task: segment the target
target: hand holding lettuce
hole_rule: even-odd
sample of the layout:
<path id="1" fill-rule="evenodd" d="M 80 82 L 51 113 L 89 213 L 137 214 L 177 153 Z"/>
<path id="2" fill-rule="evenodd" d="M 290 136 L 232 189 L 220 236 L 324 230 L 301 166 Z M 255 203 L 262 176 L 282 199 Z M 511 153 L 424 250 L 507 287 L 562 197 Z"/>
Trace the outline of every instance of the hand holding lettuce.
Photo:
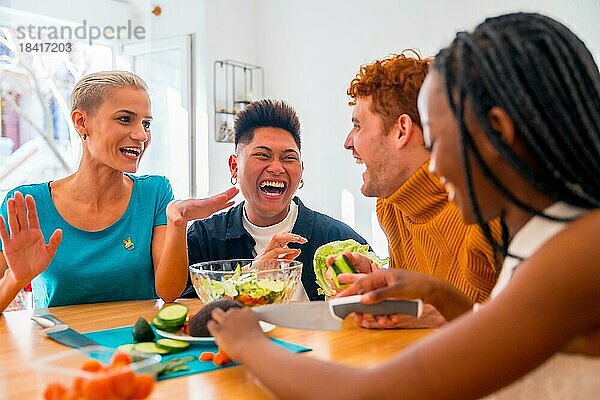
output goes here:
<path id="1" fill-rule="evenodd" d="M 364 255 L 379 266 L 383 265 L 386 261 L 380 259 L 371 251 L 369 251 L 369 245 L 363 245 L 352 239 L 331 242 L 321 246 L 316 250 L 313 263 L 316 278 L 316 282 L 319 286 L 318 293 L 330 297 L 334 295 L 341 287 L 337 280 L 337 273 L 348 272 L 345 264 L 349 262 L 345 257 L 341 258 L 336 263 L 340 268 L 333 268 L 330 273 L 332 279 L 329 279 L 327 259 L 330 256 L 340 257 L 344 252 L 352 252 L 359 253 Z"/>

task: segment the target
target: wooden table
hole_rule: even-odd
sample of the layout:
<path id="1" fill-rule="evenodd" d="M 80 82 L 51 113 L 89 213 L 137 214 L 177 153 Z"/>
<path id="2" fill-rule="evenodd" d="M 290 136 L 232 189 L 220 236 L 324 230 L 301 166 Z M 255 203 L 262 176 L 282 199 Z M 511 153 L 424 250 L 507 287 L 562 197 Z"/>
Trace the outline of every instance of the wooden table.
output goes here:
<path id="1" fill-rule="evenodd" d="M 344 328 L 340 332 L 296 330 L 278 327 L 269 333 L 270 336 L 312 348 L 313 350 L 302 355 L 362 367 L 374 366 L 389 358 L 400 350 L 428 334 L 431 330 L 369 330 L 360 328 L 349 319 L 344 322 Z M 6 313 L 0 316 L 0 400 L 37 398 L 36 375 L 32 364 L 40 357 L 69 349 L 47 338 L 37 324 L 30 320 L 33 310 Z M 154 399 L 263 399 L 270 398 L 267 391 L 254 379 L 242 365 L 158 382 L 154 392 Z M 85 332 L 131 325 L 141 316 L 151 320 L 162 304 L 157 301 L 131 301 L 70 306 L 51 308 L 50 312 L 77 331 Z M 188 306 L 193 313 L 202 307 L 199 300 L 186 299 L 180 301 Z"/>

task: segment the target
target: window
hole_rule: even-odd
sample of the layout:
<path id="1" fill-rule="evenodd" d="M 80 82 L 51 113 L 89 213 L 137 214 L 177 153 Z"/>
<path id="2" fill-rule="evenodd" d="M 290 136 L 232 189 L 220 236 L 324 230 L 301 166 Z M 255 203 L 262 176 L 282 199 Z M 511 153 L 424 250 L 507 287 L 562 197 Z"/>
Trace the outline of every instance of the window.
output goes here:
<path id="1" fill-rule="evenodd" d="M 72 42 L 70 52 L 51 52 L 21 51 L 23 42 L 18 40 L 16 28 L 5 23 L 0 26 L 0 200 L 12 188 L 23 184 L 53 180 L 66 176 L 76 168 L 81 150 L 79 139 L 71 126 L 70 117 L 69 95 L 75 82 L 83 75 L 96 70 L 113 68 L 113 49 L 108 46 L 95 44 L 91 45 L 84 42 Z"/>

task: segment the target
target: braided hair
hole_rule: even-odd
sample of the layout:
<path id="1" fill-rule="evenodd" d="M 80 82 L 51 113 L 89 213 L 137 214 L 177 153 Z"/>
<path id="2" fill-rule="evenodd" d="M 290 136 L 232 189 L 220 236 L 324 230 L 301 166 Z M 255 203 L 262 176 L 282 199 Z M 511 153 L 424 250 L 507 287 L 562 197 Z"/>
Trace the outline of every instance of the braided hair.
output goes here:
<path id="1" fill-rule="evenodd" d="M 526 200 L 515 196 L 497 179 L 489 165 L 484 162 L 466 127 L 464 119 L 464 103 L 468 99 L 487 138 L 501 155 L 531 185 L 555 199 L 578 207 L 590 209 L 600 207 L 600 74 L 591 54 L 582 41 L 564 25 L 548 17 L 533 13 L 514 13 L 487 19 L 471 33 L 459 32 L 450 46 L 440 51 L 432 66 L 443 76 L 448 101 L 458 123 L 462 144 L 462 154 L 469 199 L 478 223 L 495 252 L 507 255 L 508 233 L 503 223 L 502 242 L 498 243 L 493 239 L 490 228 L 483 220 L 474 192 L 468 154 L 471 154 L 486 176 L 503 196 L 530 214 L 557 221 L 566 220 L 546 214 L 528 204 Z M 514 152 L 493 129 L 487 118 L 488 113 L 493 106 L 499 106 L 508 113 L 535 161 L 533 166 Z"/>

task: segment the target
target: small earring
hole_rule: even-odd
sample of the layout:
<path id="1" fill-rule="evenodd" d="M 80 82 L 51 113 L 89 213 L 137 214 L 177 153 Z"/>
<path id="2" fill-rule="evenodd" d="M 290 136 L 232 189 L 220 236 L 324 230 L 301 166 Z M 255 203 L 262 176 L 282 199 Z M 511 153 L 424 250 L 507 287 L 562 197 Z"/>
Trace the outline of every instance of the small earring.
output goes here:
<path id="1" fill-rule="evenodd" d="M 82 137 L 83 140 L 85 141 L 86 140 L 88 136 L 86 132 Z"/>
<path id="2" fill-rule="evenodd" d="M 230 181 L 233 186 L 235 186 L 236 185 L 238 181 L 237 176 L 231 176 L 231 177 Z"/>
<path id="3" fill-rule="evenodd" d="M 301 179 L 298 189 L 302 189 L 304 187 L 304 183 L 303 179 Z"/>

